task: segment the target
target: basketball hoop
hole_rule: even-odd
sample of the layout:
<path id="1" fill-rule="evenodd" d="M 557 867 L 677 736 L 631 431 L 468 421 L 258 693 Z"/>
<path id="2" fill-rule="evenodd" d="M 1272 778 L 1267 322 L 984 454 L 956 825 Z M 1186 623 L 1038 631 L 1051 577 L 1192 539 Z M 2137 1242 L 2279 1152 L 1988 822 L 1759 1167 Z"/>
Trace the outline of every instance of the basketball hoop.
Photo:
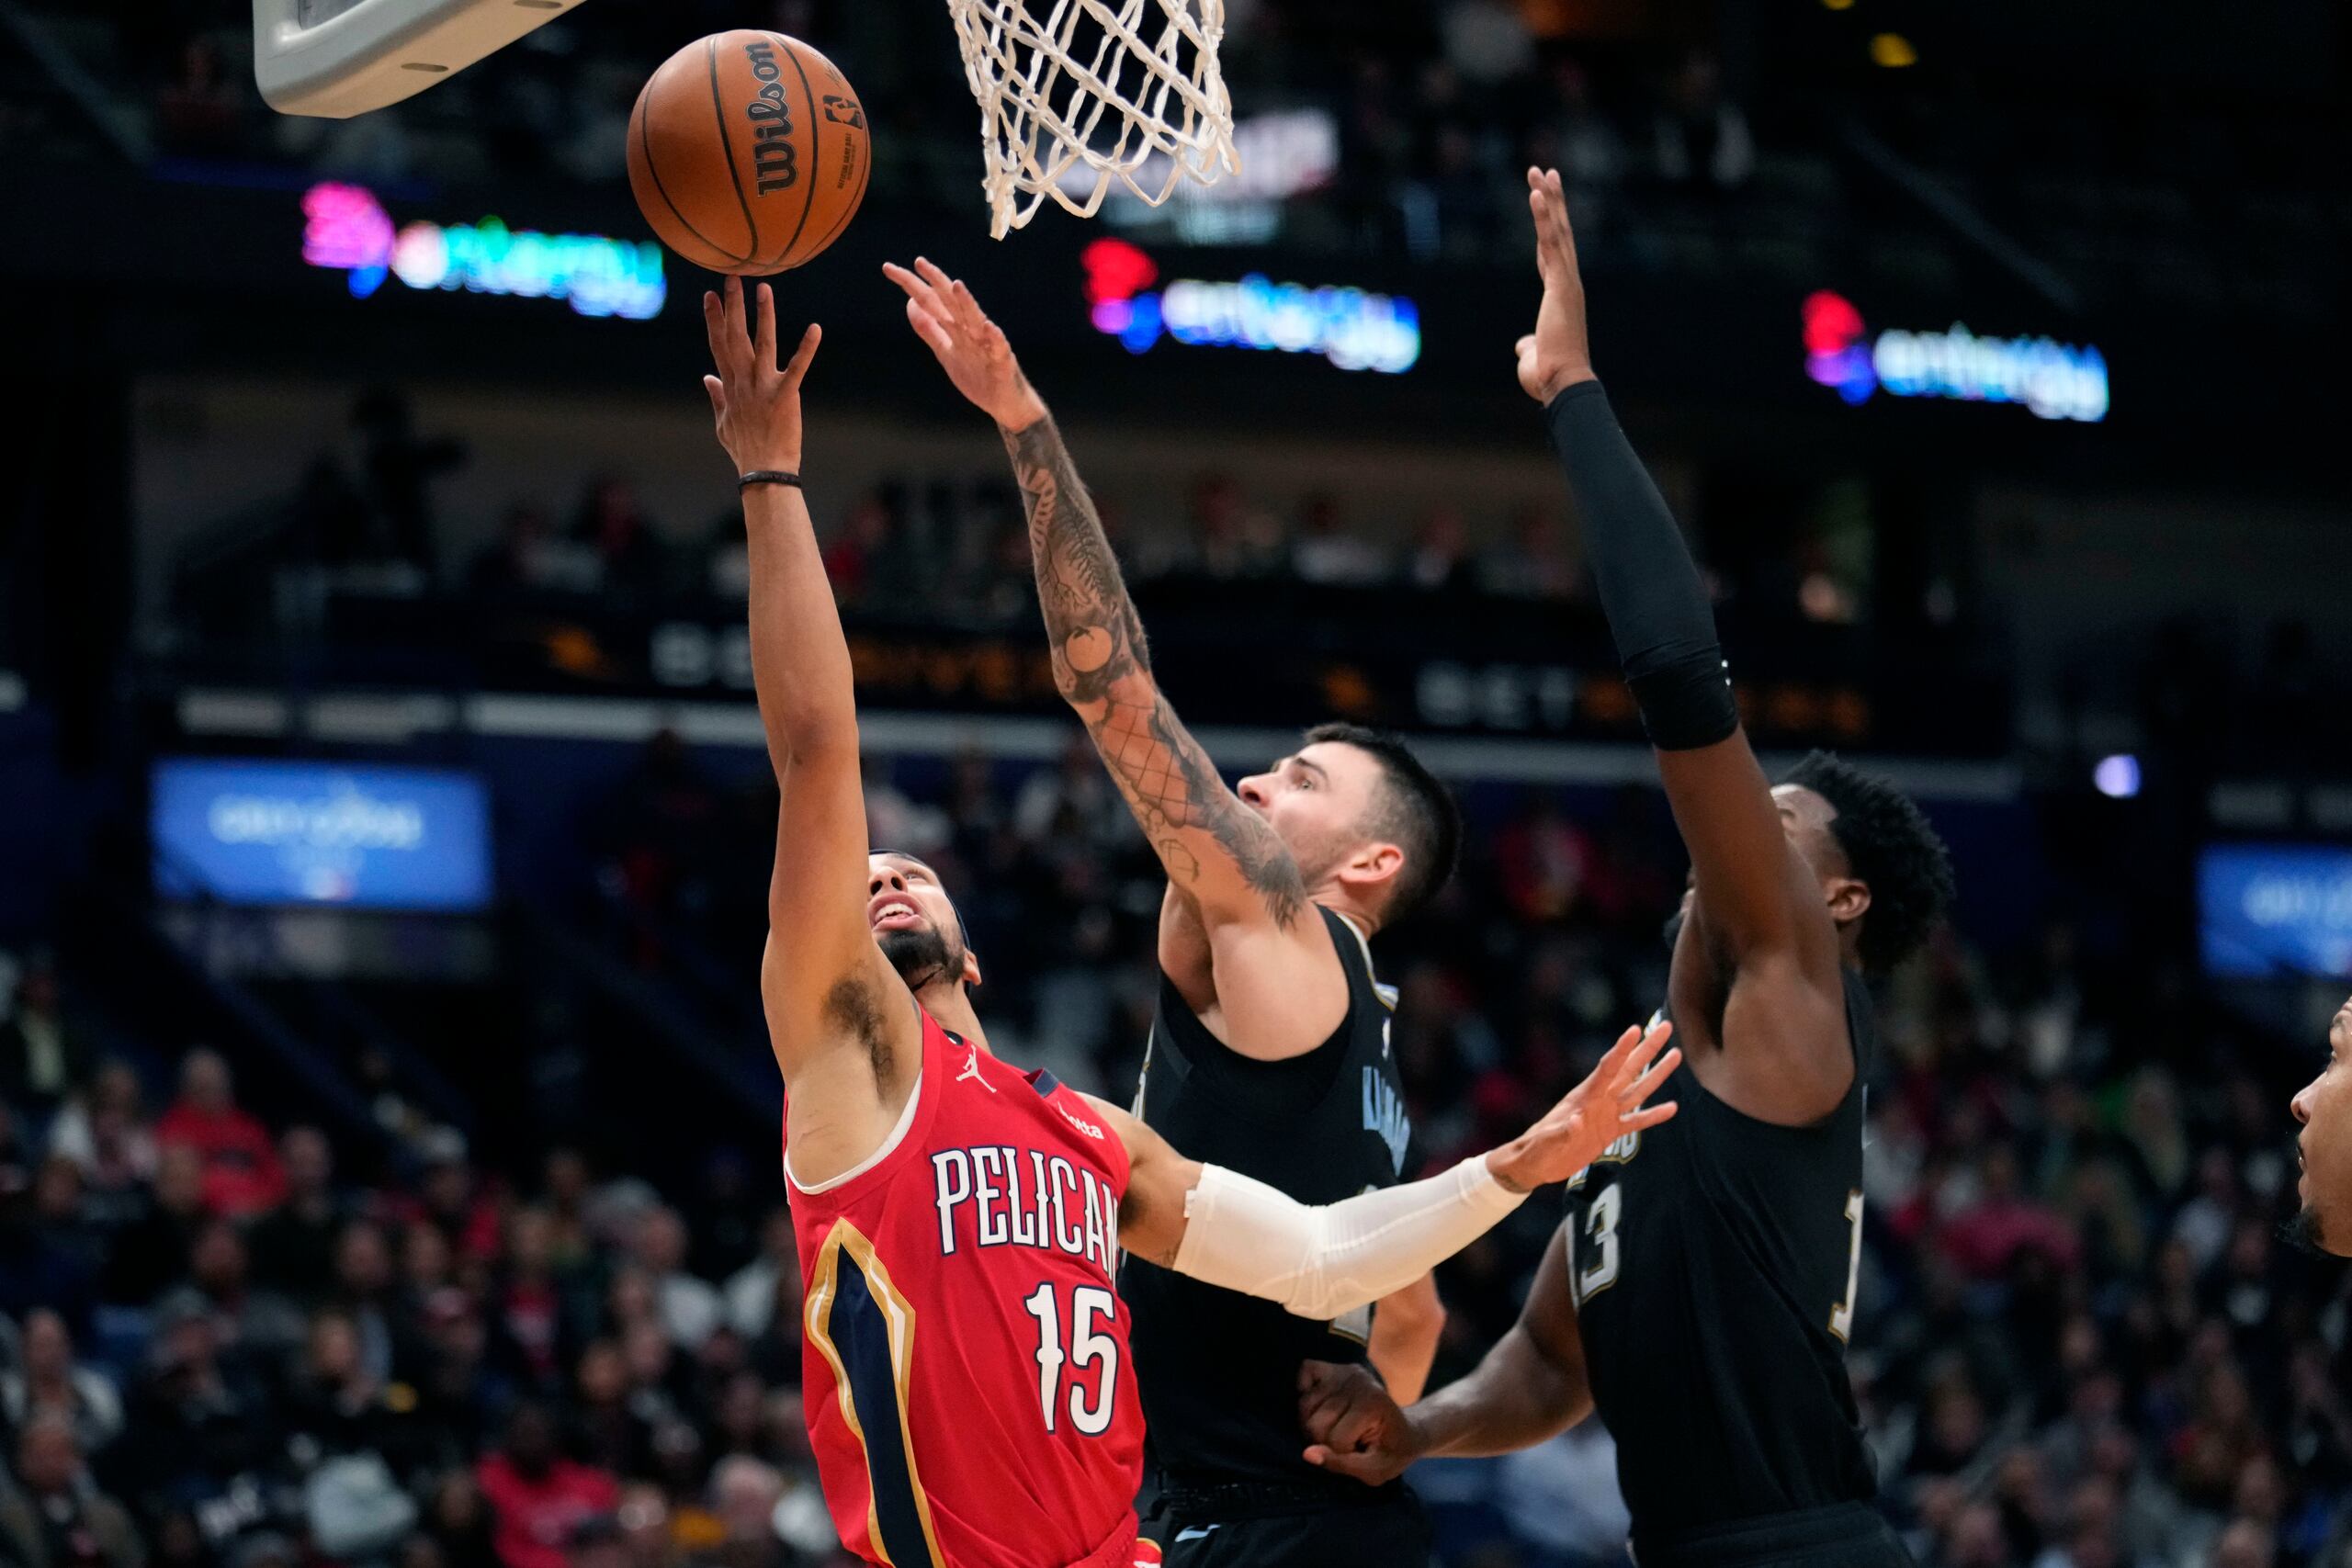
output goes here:
<path id="1" fill-rule="evenodd" d="M 410 97 L 571 9 L 577 0 L 254 0 L 255 75 L 263 98 L 281 113 L 343 119 Z"/>
<path id="2" fill-rule="evenodd" d="M 1091 217 L 1115 184 L 1157 207 L 1187 177 L 1205 186 L 1239 168 L 1233 148 L 1230 104 L 1217 59 L 1224 28 L 1224 0 L 949 0 L 971 89 L 981 109 L 992 238 L 1026 224 L 1048 196 L 1078 217 Z"/>

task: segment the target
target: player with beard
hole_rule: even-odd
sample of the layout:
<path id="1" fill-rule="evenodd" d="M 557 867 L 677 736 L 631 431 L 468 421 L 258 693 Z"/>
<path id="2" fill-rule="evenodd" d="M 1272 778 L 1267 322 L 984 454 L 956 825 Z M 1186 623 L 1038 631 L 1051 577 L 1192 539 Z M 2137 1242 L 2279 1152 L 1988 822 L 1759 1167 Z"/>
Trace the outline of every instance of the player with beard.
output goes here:
<path id="1" fill-rule="evenodd" d="M 784 1164 L 805 1292 L 805 1412 L 831 1515 L 844 1542 L 865 1561 L 908 1568 L 1123 1568 L 1158 1554 L 1136 1537 L 1143 1430 L 1114 1276 L 1122 1248 L 1310 1318 L 1329 1318 L 1405 1286 L 1508 1214 L 1535 1185 L 1564 1179 L 1614 1138 L 1666 1121 L 1674 1108 L 1643 1104 L 1677 1062 L 1662 1030 L 1630 1031 L 1599 1069 L 1522 1137 L 1432 1179 L 1313 1208 L 1228 1170 L 1187 1160 L 1126 1112 L 990 1055 L 969 995 L 981 975 L 955 908 L 933 870 L 910 855 L 867 851 L 851 661 L 800 490 L 800 387 L 820 341 L 814 326 L 779 370 L 772 291 L 763 284 L 749 322 L 740 281 L 704 303 L 716 375 L 705 378 L 719 436 L 739 471 L 749 547 L 752 664 L 780 803 L 761 994 L 786 1091 Z"/>
<path id="2" fill-rule="evenodd" d="M 2318 1076 L 2293 1097 L 2291 1113 L 2301 1129 L 2297 1140 L 2300 1211 L 2289 1228 L 2290 1239 L 2308 1250 L 2352 1258 L 2352 1000 L 2348 1000 L 2333 1017 L 2328 1034 L 2328 1057 Z"/>
<path id="3" fill-rule="evenodd" d="M 1159 688 L 1142 628 L 1093 505 L 1047 409 L 966 286 L 923 259 L 884 271 L 907 294 L 910 321 L 963 394 L 997 423 L 1026 505 L 1035 571 L 1058 689 L 1080 716 L 1169 875 L 1158 934 L 1162 982 L 1135 1111 L 1170 1140 L 1312 1203 L 1389 1185 L 1403 1174 L 1411 1131 L 1387 1030 L 1395 995 L 1374 978 L 1368 940 L 1433 897 L 1452 870 L 1461 830 L 1449 794 L 1396 739 L 1356 725 L 1329 724 L 1308 730 L 1297 750 L 1230 790 Z M 1300 1367 L 1310 1360 L 1369 1362 L 1408 1400 L 1425 1380 L 1443 1316 L 1427 1280 L 1370 1311 L 1314 1323 L 1139 1260 L 1122 1276 L 1160 1489 L 1153 1524 L 1180 1568 L 1237 1563 L 1266 1568 L 1374 1561 L 1404 1568 L 1427 1557 L 1427 1521 L 1401 1483 L 1370 1496 L 1302 1461 L 1295 1402 Z"/>
<path id="4" fill-rule="evenodd" d="M 1899 964 L 1922 940 L 1951 893 L 1947 852 L 1916 806 L 1884 784 L 1817 752 L 1775 789 L 1759 768 L 1737 716 L 1705 591 L 1674 519 L 1618 425 L 1591 365 L 1580 279 L 1559 175 L 1529 171 L 1543 292 L 1536 328 L 1517 344 L 1521 388 L 1543 404 L 1579 513 L 1599 595 L 1693 868 L 1669 964 L 1665 1009 L 1689 1052 L 1674 1085 L 1687 1113 L 1663 1133 L 1627 1136 L 1570 1183 L 1567 1218 L 1540 1264 L 1518 1325 L 1467 1377 L 1405 1410 L 1351 1368 L 1315 1369 L 1301 1396 L 1317 1462 L 1372 1483 L 1385 1482 L 1422 1454 L 1488 1455 L 1534 1445 L 1598 1410 L 1617 1442 L 1619 1476 L 1641 1568 L 1894 1568 L 1910 1558 L 1871 1504 L 1876 1488 L 1843 1358 L 1854 1319 L 1862 1221 L 1863 1082 L 1873 1043 L 1872 1009 L 1863 977 Z"/>

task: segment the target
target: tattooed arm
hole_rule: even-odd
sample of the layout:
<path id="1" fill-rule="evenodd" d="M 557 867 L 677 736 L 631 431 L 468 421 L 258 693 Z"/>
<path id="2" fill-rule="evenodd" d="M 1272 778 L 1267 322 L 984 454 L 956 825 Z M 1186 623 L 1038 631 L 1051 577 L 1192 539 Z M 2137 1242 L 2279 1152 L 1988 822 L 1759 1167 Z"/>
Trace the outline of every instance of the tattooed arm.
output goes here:
<path id="1" fill-rule="evenodd" d="M 1001 331 L 982 314 L 967 288 L 920 259 L 915 272 L 887 266 L 886 273 L 910 295 L 909 318 L 964 395 L 997 420 L 1026 507 L 1034 565 L 1057 688 L 1080 718 L 1208 946 L 1208 985 L 1185 994 L 1205 1023 L 1237 1051 L 1266 1058 L 1299 1055 L 1322 1043 L 1345 1013 L 1346 980 L 1325 925 L 1309 906 L 1299 868 L 1273 829 L 1230 790 L 1158 687 L 1144 634 L 1101 522 L 1049 412 L 1020 370 Z M 1170 973 L 1185 986 L 1189 965 L 1170 965 Z"/>

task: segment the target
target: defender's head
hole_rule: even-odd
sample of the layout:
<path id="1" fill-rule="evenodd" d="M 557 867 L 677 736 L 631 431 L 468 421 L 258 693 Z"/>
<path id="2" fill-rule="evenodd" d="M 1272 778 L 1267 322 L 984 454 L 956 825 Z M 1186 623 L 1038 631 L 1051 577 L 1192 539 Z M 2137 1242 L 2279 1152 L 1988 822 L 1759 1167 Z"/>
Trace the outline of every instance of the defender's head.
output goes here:
<path id="1" fill-rule="evenodd" d="M 1815 873 L 1845 949 L 1867 975 L 1883 975 L 1916 952 L 1951 899 L 1954 888 L 1949 855 L 1939 835 L 1915 804 L 1892 785 L 1818 750 L 1805 758 L 1772 793 L 1788 840 Z"/>
<path id="2" fill-rule="evenodd" d="M 927 986 L 942 980 L 977 987 L 981 979 L 978 963 L 969 948 L 961 918 L 934 870 L 916 857 L 897 852 L 878 851 L 869 854 L 867 919 L 876 943 L 910 988 L 919 994 Z"/>
<path id="3" fill-rule="evenodd" d="M 2335 1013 L 2329 1029 L 2327 1059 L 2317 1077 L 2292 1098 L 2291 1113 L 2301 1129 L 2296 1143 L 2301 1174 L 2298 1188 L 2301 1207 L 2289 1232 L 2290 1239 L 2309 1248 L 2352 1258 L 2352 1000 Z"/>
<path id="4" fill-rule="evenodd" d="M 1287 846 L 1309 888 L 1336 884 L 1379 926 L 1391 925 L 1425 903 L 1441 889 L 1455 866 L 1461 835 L 1460 817 L 1450 793 L 1396 738 L 1360 725 L 1331 722 L 1306 731 L 1300 750 L 1239 784 L 1239 797 L 1266 819 Z"/>

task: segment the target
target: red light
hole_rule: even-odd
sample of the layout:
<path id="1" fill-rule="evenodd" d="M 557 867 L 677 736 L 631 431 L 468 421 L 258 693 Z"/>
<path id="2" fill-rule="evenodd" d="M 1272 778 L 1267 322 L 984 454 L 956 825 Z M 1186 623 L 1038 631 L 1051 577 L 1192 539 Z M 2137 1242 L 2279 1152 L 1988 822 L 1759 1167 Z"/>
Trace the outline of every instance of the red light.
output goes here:
<path id="1" fill-rule="evenodd" d="M 1159 268 L 1144 252 L 1125 241 L 1106 237 L 1091 242 L 1081 254 L 1081 263 L 1087 274 L 1085 295 L 1091 304 L 1131 299 L 1156 281 Z"/>

